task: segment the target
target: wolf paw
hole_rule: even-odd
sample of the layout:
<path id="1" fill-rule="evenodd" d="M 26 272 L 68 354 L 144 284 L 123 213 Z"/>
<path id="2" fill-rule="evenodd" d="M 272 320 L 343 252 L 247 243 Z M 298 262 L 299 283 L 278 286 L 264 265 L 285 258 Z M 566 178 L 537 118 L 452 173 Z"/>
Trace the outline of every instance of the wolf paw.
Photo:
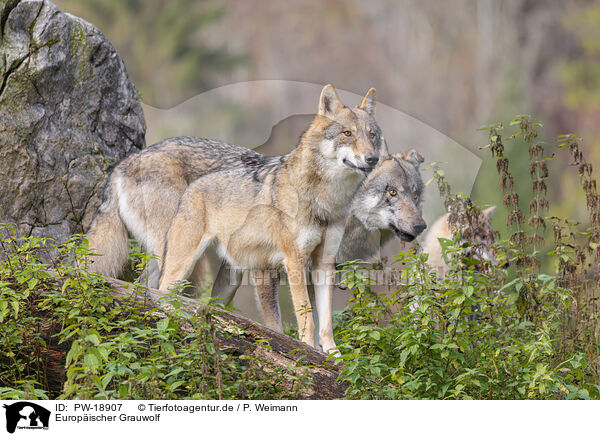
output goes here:
<path id="1" fill-rule="evenodd" d="M 321 347 L 324 353 L 331 355 L 335 357 L 341 357 L 341 353 L 337 350 L 337 346 L 333 343 L 329 345 L 321 345 Z"/>

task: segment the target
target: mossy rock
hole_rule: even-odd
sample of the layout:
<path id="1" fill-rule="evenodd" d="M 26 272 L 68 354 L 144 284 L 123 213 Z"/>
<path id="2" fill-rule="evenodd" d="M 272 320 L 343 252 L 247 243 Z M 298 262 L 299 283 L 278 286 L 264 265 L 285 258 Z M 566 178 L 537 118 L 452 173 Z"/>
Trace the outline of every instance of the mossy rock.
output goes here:
<path id="1" fill-rule="evenodd" d="M 145 121 L 137 92 L 118 53 L 105 36 L 91 24 L 70 14 L 62 12 L 49 1 L 0 0 L 0 173 L 0 222 L 15 222 L 24 236 L 44 236 L 64 241 L 70 234 L 84 232 L 99 205 L 105 180 L 112 168 L 127 155 L 144 147 Z"/>

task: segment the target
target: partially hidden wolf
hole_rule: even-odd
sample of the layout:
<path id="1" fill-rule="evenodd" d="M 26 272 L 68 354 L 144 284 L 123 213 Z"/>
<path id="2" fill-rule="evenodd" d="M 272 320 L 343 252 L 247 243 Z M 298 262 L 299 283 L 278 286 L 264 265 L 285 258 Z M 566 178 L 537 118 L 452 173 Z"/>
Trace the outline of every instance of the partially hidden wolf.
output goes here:
<path id="1" fill-rule="evenodd" d="M 422 216 L 422 209 L 424 186 L 419 169 L 424 159 L 417 151 L 411 151 L 383 157 L 377 167 L 363 183 L 355 195 L 347 222 L 342 243 L 339 249 L 336 260 L 339 264 L 354 259 L 369 259 L 384 245 L 395 236 L 405 242 L 411 242 L 424 231 L 427 226 Z"/>
<path id="2" fill-rule="evenodd" d="M 378 250 L 395 236 L 402 241 L 411 242 L 427 227 L 422 215 L 424 185 L 419 169 L 424 157 L 414 150 L 405 153 L 389 154 L 384 151 L 378 164 L 361 185 L 353 199 L 351 209 L 346 221 L 343 238 L 336 256 L 336 264 L 356 259 L 368 259 L 376 254 Z M 254 279 L 261 312 L 264 322 L 272 329 L 282 332 L 282 324 L 278 298 L 278 275 L 271 273 L 263 275 L 254 275 Z M 227 305 L 233 298 L 241 280 L 241 272 L 233 272 L 221 267 L 214 284 L 212 296 L 220 299 Z"/>
<path id="3" fill-rule="evenodd" d="M 459 229 L 460 235 L 459 234 L 460 243 L 467 242 L 474 245 L 468 249 L 467 256 L 475 258 L 482 261 L 486 261 L 496 265 L 497 261 L 493 249 L 493 245 L 496 239 L 496 233 L 491 224 L 490 220 L 496 211 L 497 206 L 491 206 L 481 211 L 480 219 L 470 229 L 466 229 L 469 233 L 464 235 L 465 229 Z M 436 270 L 439 276 L 445 276 L 449 270 L 448 266 L 444 260 L 441 245 L 438 238 L 453 240 L 455 236 L 449 223 L 449 213 L 438 218 L 430 228 L 424 238 L 422 246 L 423 252 L 428 254 L 428 258 L 427 263 Z"/>
<path id="4" fill-rule="evenodd" d="M 322 90 L 317 115 L 293 151 L 286 155 L 267 157 L 247 149 L 215 141 L 195 138 L 177 138 L 150 148 L 122 162 L 110 176 L 102 206 L 89 231 L 90 247 L 99 254 L 91 268 L 102 274 L 117 275 L 127 258 L 127 230 L 151 253 L 163 256 L 163 269 L 159 287 L 165 290 L 176 281 L 188 278 L 194 265 L 209 244 L 215 242 L 221 255 L 235 267 L 259 271 L 284 265 L 293 282 L 291 289 L 298 320 L 300 339 L 311 345 L 314 331 L 303 268 L 311 257 L 317 272 L 332 277 L 334 257 L 343 233 L 344 223 L 352 197 L 361 182 L 378 161 L 382 134 L 373 117 L 375 105 L 375 90 L 371 89 L 356 108 L 348 108 L 341 103 L 333 87 L 329 85 Z M 320 321 L 319 341 L 325 352 L 335 348 L 331 325 L 331 286 L 324 282 L 317 290 L 317 310 Z M 167 246 L 164 239 L 170 224 Z"/>

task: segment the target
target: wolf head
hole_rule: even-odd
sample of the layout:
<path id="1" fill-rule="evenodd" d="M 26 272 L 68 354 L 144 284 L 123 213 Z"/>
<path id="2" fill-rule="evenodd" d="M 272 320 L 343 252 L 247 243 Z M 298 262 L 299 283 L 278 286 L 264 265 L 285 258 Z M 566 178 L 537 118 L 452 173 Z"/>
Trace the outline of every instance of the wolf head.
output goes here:
<path id="1" fill-rule="evenodd" d="M 337 171 L 353 172 L 366 176 L 376 165 L 384 146 L 381 135 L 381 130 L 373 117 L 376 101 L 376 90 L 371 88 L 356 108 L 349 108 L 341 102 L 333 86 L 327 85 L 322 90 L 319 102 L 318 112 L 311 128 L 319 132 L 318 148 L 321 155 Z"/>
<path id="2" fill-rule="evenodd" d="M 353 213 L 369 231 L 386 229 L 391 231 L 403 241 L 412 241 L 427 227 L 422 215 L 422 205 L 424 186 L 419 169 L 424 157 L 414 150 L 408 152 L 382 156 L 380 162 L 363 183 L 353 202 Z"/>

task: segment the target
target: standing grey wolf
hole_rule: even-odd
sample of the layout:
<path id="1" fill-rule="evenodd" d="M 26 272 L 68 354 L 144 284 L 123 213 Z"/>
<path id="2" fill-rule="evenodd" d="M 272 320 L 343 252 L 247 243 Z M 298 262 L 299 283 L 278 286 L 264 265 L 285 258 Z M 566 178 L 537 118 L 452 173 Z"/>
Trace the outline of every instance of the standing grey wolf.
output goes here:
<path id="1" fill-rule="evenodd" d="M 236 266 L 261 270 L 284 264 L 294 282 L 292 292 L 297 312 L 301 340 L 308 343 L 314 332 L 314 326 L 306 314 L 311 309 L 307 299 L 303 267 L 311 256 L 318 272 L 332 276 L 334 257 L 342 235 L 343 225 L 351 199 L 359 184 L 377 162 L 381 141 L 379 128 L 374 120 L 375 90 L 371 89 L 356 108 L 344 107 L 332 86 L 328 85 L 322 91 L 317 115 L 292 152 L 284 156 L 267 157 L 241 147 L 204 139 L 178 138 L 161 143 L 125 160 L 115 169 L 108 182 L 102 206 L 88 233 L 91 248 L 100 254 L 92 263 L 92 270 L 109 275 L 118 274 L 127 257 L 127 230 L 151 253 L 165 256 L 160 288 L 165 289 L 174 281 L 186 279 L 209 241 L 217 240 L 222 255 Z M 317 308 L 321 320 L 320 343 L 325 351 L 335 348 L 331 328 L 331 287 L 325 283 L 318 289 Z M 172 220 L 168 244 L 164 247 L 164 237 Z"/>
<path id="2" fill-rule="evenodd" d="M 346 218 L 353 195 L 365 176 L 377 164 L 379 157 L 374 145 L 380 141 L 378 127 L 374 119 L 375 91 L 371 88 L 357 108 L 344 107 L 332 86 L 326 86 L 321 93 L 317 115 L 293 151 L 284 156 L 232 162 L 223 170 L 210 173 L 193 182 L 184 192 L 168 232 L 161 271 L 159 288 L 165 291 L 176 282 L 187 278 L 209 244 L 216 242 L 218 253 L 234 267 L 260 272 L 284 266 L 287 273 L 301 341 L 314 346 L 314 328 L 305 274 L 306 265 L 312 258 L 313 274 L 321 279 L 315 281 L 316 307 L 320 326 L 319 343 L 325 352 L 335 352 L 332 325 L 332 294 L 335 272 L 334 261 L 343 233 Z M 264 295 L 258 292 L 259 301 L 265 301 Z"/>
<path id="3" fill-rule="evenodd" d="M 346 220 L 343 237 L 336 256 L 336 264 L 356 259 L 369 259 L 380 248 L 395 236 L 404 241 L 412 241 L 427 227 L 422 215 L 422 206 L 424 186 L 419 170 L 421 163 L 425 160 L 416 150 L 392 155 L 387 154 L 387 148 L 383 142 L 382 155 L 378 164 L 361 185 L 353 198 L 350 212 Z M 281 318 L 277 296 L 278 277 L 271 274 L 254 277 L 257 294 L 271 296 L 267 304 L 261 304 L 262 316 L 268 326 L 278 331 L 282 331 Z M 221 268 L 214 283 L 212 296 L 221 300 L 227 305 L 233 298 L 241 280 L 241 271 L 228 272 L 225 268 Z"/>
<path id="4" fill-rule="evenodd" d="M 193 181 L 206 174 L 226 167 L 229 161 L 245 160 L 249 162 L 259 159 L 260 155 L 250 150 L 239 147 L 234 148 L 219 141 L 188 137 L 177 137 L 164 140 L 125 159 L 112 171 L 103 194 L 103 201 L 87 233 L 90 247 L 96 254 L 90 267 L 91 271 L 117 278 L 128 260 L 128 232 L 140 243 L 143 249 L 157 257 L 161 257 L 166 235 L 180 199 L 185 190 Z M 157 261 L 153 261 L 150 267 L 151 274 L 147 286 L 158 288 L 159 266 Z"/>
<path id="5" fill-rule="evenodd" d="M 468 235 L 463 234 L 464 229 L 461 231 L 460 242 L 468 242 L 474 244 L 469 250 L 468 255 L 484 261 L 488 261 L 493 264 L 497 264 L 496 258 L 493 252 L 492 247 L 496 239 L 494 229 L 489 221 L 496 211 L 497 206 L 492 206 L 481 211 L 481 219 L 475 224 L 474 228 L 468 229 Z M 447 274 L 449 269 L 443 258 L 441 245 L 438 238 L 442 238 L 452 240 L 454 236 L 448 220 L 449 214 L 447 213 L 437 219 L 425 236 L 422 244 L 423 252 L 429 255 L 427 263 L 438 272 L 438 275 L 443 276 Z"/>
<path id="6" fill-rule="evenodd" d="M 384 143 L 384 153 L 376 167 L 367 177 L 358 190 L 353 199 L 350 212 L 346 221 L 343 238 L 336 256 L 336 264 L 356 259 L 367 259 L 374 255 L 381 247 L 395 236 L 404 241 L 412 241 L 427 227 L 422 215 L 422 206 L 424 186 L 419 170 L 423 157 L 414 150 L 404 153 L 389 155 Z M 277 273 L 262 273 L 253 276 L 263 319 L 270 328 L 282 332 L 282 324 L 277 291 L 279 279 Z M 233 299 L 241 281 L 242 271 L 229 271 L 225 268 L 221 268 L 214 283 L 212 296 L 227 304 Z"/>

